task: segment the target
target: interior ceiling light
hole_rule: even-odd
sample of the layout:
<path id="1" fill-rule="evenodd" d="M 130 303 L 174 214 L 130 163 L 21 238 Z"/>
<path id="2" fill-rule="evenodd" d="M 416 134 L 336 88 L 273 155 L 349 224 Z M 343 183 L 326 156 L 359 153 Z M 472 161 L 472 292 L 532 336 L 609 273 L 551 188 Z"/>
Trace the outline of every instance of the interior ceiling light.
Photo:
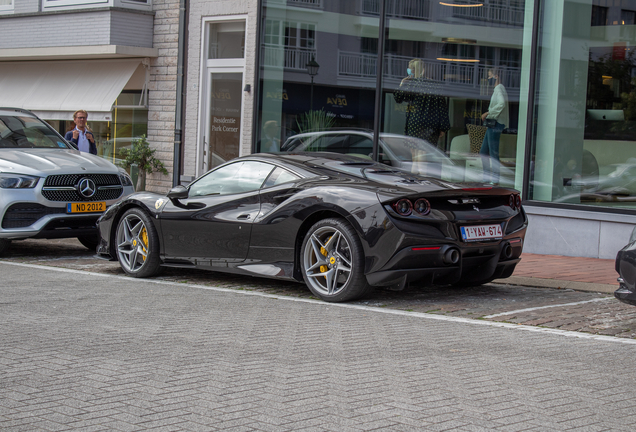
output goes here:
<path id="1" fill-rule="evenodd" d="M 458 38 L 442 38 L 442 42 L 446 43 L 465 44 L 477 44 L 477 40 L 472 39 Z"/>
<path id="2" fill-rule="evenodd" d="M 458 4 L 442 2 L 439 2 L 440 5 L 454 7 L 482 7 L 483 5 L 483 3 L 473 4 Z"/>
<path id="3" fill-rule="evenodd" d="M 439 57 L 441 58 L 437 58 L 437 60 L 442 61 L 462 62 L 465 62 L 476 63 L 481 61 L 478 59 L 471 59 L 451 58 L 445 58 Z"/>

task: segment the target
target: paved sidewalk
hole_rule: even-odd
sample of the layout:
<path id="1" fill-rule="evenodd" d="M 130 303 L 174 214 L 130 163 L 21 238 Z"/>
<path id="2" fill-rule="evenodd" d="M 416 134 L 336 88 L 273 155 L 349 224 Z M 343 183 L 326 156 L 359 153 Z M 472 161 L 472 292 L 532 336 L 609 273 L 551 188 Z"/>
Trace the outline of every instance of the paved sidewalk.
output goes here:
<path id="1" fill-rule="evenodd" d="M 584 291 L 589 291 L 611 293 L 618 288 L 617 275 L 615 268 L 615 259 L 600 259 L 524 253 L 520 255 L 522 259 L 511 278 L 497 280 L 503 282 L 515 285 L 524 285 L 540 287 L 561 288 L 566 288 Z"/>
<path id="2" fill-rule="evenodd" d="M 288 296 L 272 297 L 259 292 L 208 289 L 204 286 L 157 279 L 139 279 L 75 270 L 0 264 L 2 291 L 0 312 L 0 432 L 132 431 L 212 432 L 242 431 L 246 432 L 485 431 L 511 432 L 610 431 L 628 432 L 636 430 L 636 375 L 630 367 L 636 352 L 634 342 L 597 336 L 581 337 L 549 328 L 530 329 L 523 326 L 349 304 L 333 304 Z"/>

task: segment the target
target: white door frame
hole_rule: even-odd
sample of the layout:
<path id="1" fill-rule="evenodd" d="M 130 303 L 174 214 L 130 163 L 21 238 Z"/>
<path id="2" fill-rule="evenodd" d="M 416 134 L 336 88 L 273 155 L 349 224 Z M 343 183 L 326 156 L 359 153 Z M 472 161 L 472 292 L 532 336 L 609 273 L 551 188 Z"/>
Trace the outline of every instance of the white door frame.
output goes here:
<path id="1" fill-rule="evenodd" d="M 208 145 L 210 122 L 211 84 L 212 74 L 217 73 L 242 73 L 242 89 L 245 84 L 245 58 L 229 59 L 208 59 L 209 41 L 209 26 L 213 23 L 244 21 L 247 32 L 248 27 L 248 15 L 231 15 L 218 17 L 202 17 L 201 48 L 199 87 L 199 98 L 196 156 L 196 178 L 208 170 L 208 164 L 209 158 Z M 245 115 L 244 93 L 241 92 L 241 122 L 240 131 L 239 154 L 242 155 L 243 141 L 243 126 Z"/>

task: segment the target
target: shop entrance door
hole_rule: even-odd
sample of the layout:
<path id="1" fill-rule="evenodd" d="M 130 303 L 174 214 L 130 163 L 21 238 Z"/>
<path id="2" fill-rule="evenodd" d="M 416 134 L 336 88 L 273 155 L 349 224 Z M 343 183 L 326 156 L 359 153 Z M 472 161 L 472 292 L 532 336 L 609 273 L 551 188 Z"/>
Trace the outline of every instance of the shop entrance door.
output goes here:
<path id="1" fill-rule="evenodd" d="M 241 125 L 243 76 L 243 72 L 223 72 L 210 72 L 208 83 L 208 113 L 206 120 L 207 124 L 205 129 L 204 144 L 203 173 L 240 155 L 241 139 Z"/>

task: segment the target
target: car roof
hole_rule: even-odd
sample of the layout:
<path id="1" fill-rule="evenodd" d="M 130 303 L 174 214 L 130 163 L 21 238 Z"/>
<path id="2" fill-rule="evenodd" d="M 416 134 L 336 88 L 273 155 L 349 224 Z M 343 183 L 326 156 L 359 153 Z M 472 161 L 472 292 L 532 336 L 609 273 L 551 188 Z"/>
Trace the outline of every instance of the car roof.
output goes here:
<path id="1" fill-rule="evenodd" d="M 277 161 L 283 161 L 305 167 L 313 165 L 320 165 L 326 162 L 336 161 L 347 162 L 365 162 L 368 164 L 375 164 L 375 162 L 362 159 L 361 158 L 345 154 L 326 152 L 283 152 L 279 153 L 258 153 L 246 156 L 238 159 L 259 158 L 272 162 Z"/>
<path id="2" fill-rule="evenodd" d="M 288 137 L 287 140 L 288 141 L 295 138 L 306 137 L 321 135 L 334 135 L 351 134 L 362 135 L 373 136 L 373 131 L 366 129 L 356 129 L 348 128 L 346 129 L 330 129 L 322 131 L 303 132 Z"/>
<path id="3" fill-rule="evenodd" d="M 20 108 L 8 107 L 0 107 L 0 115 L 26 115 L 30 116 L 34 118 L 38 118 L 35 114 L 28 110 Z"/>
<path id="4" fill-rule="evenodd" d="M 324 175 L 335 171 L 344 176 L 366 177 L 362 171 L 367 170 L 396 173 L 397 177 L 418 177 L 425 178 L 416 174 L 412 174 L 398 170 L 381 163 L 345 154 L 326 152 L 292 152 L 284 153 L 260 153 L 242 157 L 234 160 L 258 160 L 286 166 L 290 169 L 303 170 L 305 177 L 310 177 Z"/>

